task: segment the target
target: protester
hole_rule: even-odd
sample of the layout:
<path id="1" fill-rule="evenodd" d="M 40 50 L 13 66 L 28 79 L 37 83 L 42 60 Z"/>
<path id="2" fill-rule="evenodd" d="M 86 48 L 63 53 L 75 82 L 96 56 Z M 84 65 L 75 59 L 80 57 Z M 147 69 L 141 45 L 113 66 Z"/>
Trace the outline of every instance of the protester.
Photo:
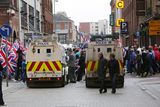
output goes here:
<path id="1" fill-rule="evenodd" d="M 17 82 L 20 78 L 20 76 L 22 72 L 22 61 L 23 57 L 22 59 L 23 55 L 22 50 L 19 48 L 17 52 L 18 56 L 17 66 L 17 70 L 15 76 L 15 80 L 17 80 Z"/>
<path id="2" fill-rule="evenodd" d="M 113 94 L 116 93 L 116 79 L 117 75 L 121 74 L 120 73 L 120 70 L 118 60 L 115 59 L 115 55 L 114 54 L 110 54 L 110 59 L 108 64 L 109 72 L 110 77 L 112 82 L 112 92 Z"/>
<path id="3" fill-rule="evenodd" d="M 70 48 L 67 53 L 69 58 L 70 59 L 66 60 L 68 67 L 68 79 L 69 79 L 71 83 L 76 83 L 76 76 L 75 72 L 76 68 L 76 59 L 74 55 L 72 50 Z"/>
<path id="4" fill-rule="evenodd" d="M 136 54 L 133 47 L 132 49 L 131 47 L 130 57 L 130 61 L 129 59 L 130 63 L 129 72 L 132 73 L 136 71 L 136 65 L 135 67 L 136 63 Z"/>
<path id="5" fill-rule="evenodd" d="M 100 52 L 98 58 L 99 56 L 98 65 L 98 76 L 100 83 L 100 87 L 99 92 L 102 93 L 102 92 L 105 93 L 107 92 L 107 89 L 105 85 L 106 72 L 107 68 L 107 61 L 104 57 L 102 52 Z"/>
<path id="6" fill-rule="evenodd" d="M 85 73 L 85 56 L 84 51 L 81 51 L 81 53 L 78 65 L 79 67 L 77 79 L 77 81 L 81 81 L 83 76 Z"/>
<path id="7" fill-rule="evenodd" d="M 137 76 L 140 76 L 142 70 L 142 66 L 143 62 L 142 59 L 142 55 L 141 55 L 139 50 L 138 49 L 136 54 L 137 54 L 136 60 L 137 64 Z"/>

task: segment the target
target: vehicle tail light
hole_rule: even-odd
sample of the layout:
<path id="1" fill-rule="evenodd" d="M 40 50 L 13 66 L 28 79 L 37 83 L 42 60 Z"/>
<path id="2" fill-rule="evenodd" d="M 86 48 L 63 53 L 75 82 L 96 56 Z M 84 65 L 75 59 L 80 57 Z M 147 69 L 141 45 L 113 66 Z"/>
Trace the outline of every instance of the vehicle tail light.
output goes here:
<path id="1" fill-rule="evenodd" d="M 58 77 L 57 80 L 59 81 L 61 78 Z"/>

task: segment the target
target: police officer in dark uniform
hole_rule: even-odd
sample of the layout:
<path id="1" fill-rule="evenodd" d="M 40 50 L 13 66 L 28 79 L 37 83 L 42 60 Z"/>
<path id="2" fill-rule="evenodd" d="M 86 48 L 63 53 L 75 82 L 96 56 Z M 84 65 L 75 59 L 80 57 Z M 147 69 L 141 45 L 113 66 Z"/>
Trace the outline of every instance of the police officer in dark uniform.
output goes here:
<path id="1" fill-rule="evenodd" d="M 3 100 L 2 85 L 2 74 L 3 68 L 0 62 L 0 106 L 4 106 L 5 104 Z"/>

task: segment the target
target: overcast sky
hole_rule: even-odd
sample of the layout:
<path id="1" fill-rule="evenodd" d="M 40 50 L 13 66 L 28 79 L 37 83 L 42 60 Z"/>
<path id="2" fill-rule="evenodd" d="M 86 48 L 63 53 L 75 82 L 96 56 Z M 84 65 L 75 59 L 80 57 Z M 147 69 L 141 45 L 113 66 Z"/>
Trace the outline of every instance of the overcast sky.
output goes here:
<path id="1" fill-rule="evenodd" d="M 110 10 L 110 0 L 58 0 L 58 2 L 56 2 L 56 12 L 61 11 L 66 11 L 68 17 L 70 17 L 75 23 L 77 26 L 79 23 L 80 22 L 93 22 L 104 19 L 109 19 L 109 14 L 111 13 Z"/>

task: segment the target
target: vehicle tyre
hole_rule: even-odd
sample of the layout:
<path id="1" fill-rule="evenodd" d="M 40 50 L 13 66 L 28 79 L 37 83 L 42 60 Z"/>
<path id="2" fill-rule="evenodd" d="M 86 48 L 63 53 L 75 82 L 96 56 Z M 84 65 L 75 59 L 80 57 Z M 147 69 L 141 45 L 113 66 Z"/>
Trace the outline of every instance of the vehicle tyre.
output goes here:
<path id="1" fill-rule="evenodd" d="M 85 80 L 86 88 L 89 88 L 88 81 L 87 77 L 85 77 Z"/>
<path id="2" fill-rule="evenodd" d="M 120 84 L 120 88 L 123 88 L 124 86 L 124 82 Z"/>
<path id="3" fill-rule="evenodd" d="M 31 86 L 31 82 L 30 84 L 27 80 L 26 83 L 26 84 L 28 88 L 32 88 Z"/>
<path id="4" fill-rule="evenodd" d="M 61 78 L 63 79 L 62 82 L 62 86 L 63 88 L 66 84 L 66 82 L 65 75 Z"/>

